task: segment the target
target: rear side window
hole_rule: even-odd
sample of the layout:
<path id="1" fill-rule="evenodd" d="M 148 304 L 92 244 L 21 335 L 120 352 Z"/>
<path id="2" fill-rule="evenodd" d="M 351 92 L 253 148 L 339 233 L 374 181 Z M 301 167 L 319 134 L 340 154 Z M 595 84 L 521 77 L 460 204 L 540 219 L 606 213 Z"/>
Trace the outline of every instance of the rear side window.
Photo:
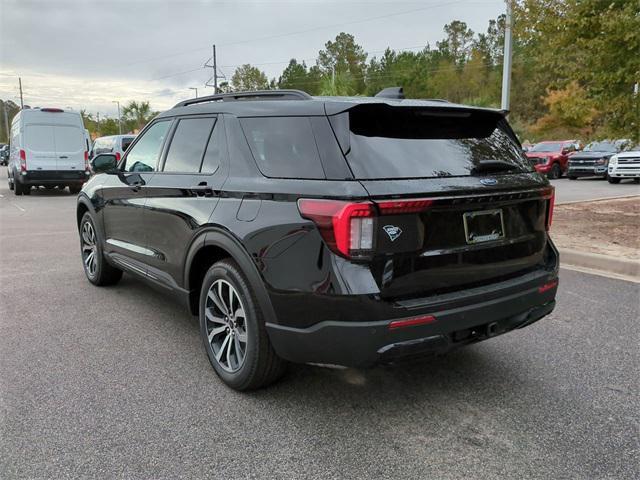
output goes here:
<path id="1" fill-rule="evenodd" d="M 518 145 L 502 127 L 503 118 L 498 113 L 478 111 L 474 112 L 427 108 L 394 107 L 375 105 L 363 105 L 331 118 L 331 123 L 355 177 L 362 179 L 418 178 L 518 173 L 531 170 Z M 349 132 L 348 137 L 344 131 L 347 127 Z"/>
<path id="2" fill-rule="evenodd" d="M 123 152 L 127 150 L 135 138 L 136 137 L 123 137 L 121 143 L 122 143 L 122 147 L 121 147 Z"/>
<path id="3" fill-rule="evenodd" d="M 189 118 L 180 120 L 176 128 L 169 147 L 164 166 L 164 172 L 199 172 L 205 150 L 210 134 L 215 122 L 215 118 Z"/>
<path id="4" fill-rule="evenodd" d="M 241 118 L 240 122 L 251 151 L 262 174 L 268 177 L 314 179 L 324 179 L 325 175 L 323 170 L 311 125 L 310 119 L 305 117 L 260 117 L 258 118 Z"/>

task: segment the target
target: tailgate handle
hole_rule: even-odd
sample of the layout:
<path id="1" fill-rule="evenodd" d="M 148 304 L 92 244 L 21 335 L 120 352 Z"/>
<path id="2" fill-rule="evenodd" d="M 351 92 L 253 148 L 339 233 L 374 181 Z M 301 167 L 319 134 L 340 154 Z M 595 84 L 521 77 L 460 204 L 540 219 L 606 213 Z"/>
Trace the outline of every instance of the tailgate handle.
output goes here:
<path id="1" fill-rule="evenodd" d="M 58 158 L 62 159 L 66 159 L 69 157 L 67 156 L 61 156 Z"/>

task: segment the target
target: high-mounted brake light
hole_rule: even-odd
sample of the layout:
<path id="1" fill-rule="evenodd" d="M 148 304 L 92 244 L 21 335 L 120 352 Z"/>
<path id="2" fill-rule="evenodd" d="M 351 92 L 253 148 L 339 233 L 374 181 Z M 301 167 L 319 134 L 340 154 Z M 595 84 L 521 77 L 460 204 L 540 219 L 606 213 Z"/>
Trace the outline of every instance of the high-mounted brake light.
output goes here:
<path id="1" fill-rule="evenodd" d="M 25 150 L 21 149 L 20 149 L 19 153 L 20 163 L 20 169 L 22 172 L 26 172 L 27 170 L 26 158 L 26 154 Z"/>
<path id="2" fill-rule="evenodd" d="M 58 113 L 63 113 L 64 111 L 63 109 L 57 108 L 41 108 L 40 110 L 41 112 Z"/>
<path id="3" fill-rule="evenodd" d="M 373 219 L 375 212 L 373 204 L 367 201 L 363 202 L 350 202 L 333 200 L 311 199 L 298 199 L 298 209 L 303 217 L 313 221 L 318 228 L 321 235 L 329 248 L 340 255 L 350 258 L 366 255 L 373 249 L 373 240 L 374 236 Z"/>

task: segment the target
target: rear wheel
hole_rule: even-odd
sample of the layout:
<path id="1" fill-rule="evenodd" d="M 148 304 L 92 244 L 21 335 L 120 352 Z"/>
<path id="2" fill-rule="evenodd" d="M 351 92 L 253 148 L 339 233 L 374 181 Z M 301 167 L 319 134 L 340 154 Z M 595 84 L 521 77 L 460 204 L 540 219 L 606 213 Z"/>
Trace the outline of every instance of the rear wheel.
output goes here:
<path id="1" fill-rule="evenodd" d="M 621 180 L 620 178 L 616 178 L 608 176 L 607 179 L 610 184 L 619 184 Z"/>
<path id="2" fill-rule="evenodd" d="M 216 263 L 209 269 L 204 278 L 200 296 L 200 324 L 201 336 L 209 359 L 218 376 L 230 387 L 240 391 L 260 388 L 272 383 L 281 377 L 285 370 L 286 363 L 277 356 L 271 345 L 265 328 L 263 315 L 254 293 L 237 264 L 233 260 L 227 259 Z"/>
<path id="3" fill-rule="evenodd" d="M 121 279 L 123 272 L 107 263 L 104 258 L 102 249 L 93 220 L 89 212 L 86 212 L 82 218 L 80 226 L 80 234 L 81 252 L 83 263 L 83 267 L 88 280 L 95 285 L 99 286 L 103 286 L 115 284 Z"/>
<path id="4" fill-rule="evenodd" d="M 81 190 L 81 186 L 74 185 L 70 185 L 69 188 L 70 193 L 73 194 L 78 194 Z"/>
<path id="5" fill-rule="evenodd" d="M 13 185 L 14 183 L 14 194 L 17 196 L 19 196 L 23 194 L 24 190 L 23 184 L 18 181 L 14 180 Z"/>
<path id="6" fill-rule="evenodd" d="M 569 180 L 575 180 L 578 178 L 575 176 L 568 176 Z"/>

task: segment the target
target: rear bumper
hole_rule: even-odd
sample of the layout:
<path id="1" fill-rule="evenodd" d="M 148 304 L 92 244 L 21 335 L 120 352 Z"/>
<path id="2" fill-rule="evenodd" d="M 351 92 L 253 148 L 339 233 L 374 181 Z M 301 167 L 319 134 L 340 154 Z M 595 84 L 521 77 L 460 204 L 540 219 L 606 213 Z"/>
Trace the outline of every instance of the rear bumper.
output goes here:
<path id="1" fill-rule="evenodd" d="M 49 170 L 42 170 L 40 171 L 32 171 L 22 172 L 15 176 L 16 178 L 21 184 L 33 186 L 42 185 L 80 185 L 86 182 L 89 178 L 89 174 L 84 171 L 75 171 L 71 170 L 67 171 Z"/>
<path id="2" fill-rule="evenodd" d="M 297 328 L 273 324 L 266 324 L 273 347 L 282 358 L 295 362 L 321 363 L 357 367 L 365 367 L 406 357 L 443 352 L 462 345 L 487 339 L 531 324 L 552 312 L 554 308 L 558 281 L 556 273 L 543 275 L 531 276 L 514 292 L 513 286 L 504 285 L 503 291 L 510 294 L 495 296 L 486 296 L 489 300 L 480 301 L 478 295 L 468 295 L 472 302 L 457 302 L 456 306 L 438 307 L 435 300 L 432 305 L 424 304 L 411 308 L 399 308 L 402 316 L 386 320 L 367 322 L 351 322 L 329 321 L 319 323 L 307 328 Z M 389 325 L 392 321 L 428 315 L 436 319 L 431 323 L 390 330 Z M 353 298 L 356 304 L 362 300 Z"/>

